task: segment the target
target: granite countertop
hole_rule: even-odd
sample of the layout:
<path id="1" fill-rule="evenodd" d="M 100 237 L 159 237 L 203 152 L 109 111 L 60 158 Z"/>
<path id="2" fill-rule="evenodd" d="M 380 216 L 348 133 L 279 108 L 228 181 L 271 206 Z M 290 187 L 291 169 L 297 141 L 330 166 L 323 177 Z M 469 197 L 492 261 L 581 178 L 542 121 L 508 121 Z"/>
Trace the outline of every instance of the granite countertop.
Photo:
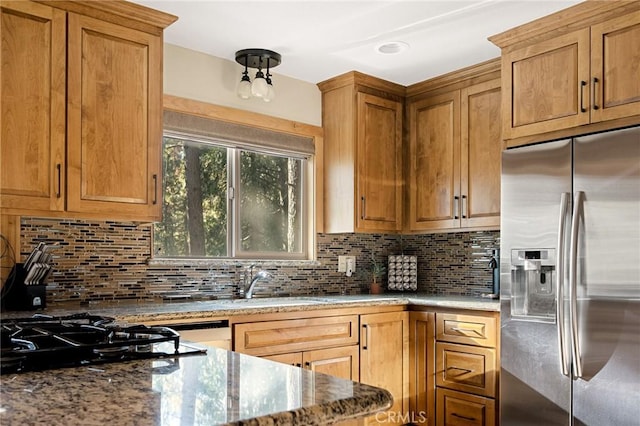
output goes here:
<path id="1" fill-rule="evenodd" d="M 338 308 L 401 305 L 412 305 L 477 310 L 499 312 L 500 308 L 499 301 L 487 298 L 460 296 L 436 296 L 412 293 L 400 294 L 326 296 L 279 297 L 246 299 L 227 299 L 199 301 L 161 302 L 103 302 L 81 305 L 77 303 L 55 304 L 49 306 L 42 312 L 51 315 L 65 315 L 85 311 L 94 314 L 114 317 L 127 322 L 163 321 L 184 319 L 189 320 L 210 317 L 230 317 L 238 315 L 317 310 Z M 2 317 L 31 316 L 33 312 L 3 312 Z"/>
<path id="2" fill-rule="evenodd" d="M 341 420 L 368 416 L 391 406 L 392 398 L 388 391 L 291 366 L 215 348 L 208 348 L 208 355 L 197 355 L 161 360 L 144 360 L 0 376 L 0 425 L 46 424 L 51 425 L 134 424 L 138 425 L 287 424 L 326 424 Z M 43 313 L 53 315 L 64 315 L 86 311 L 96 315 L 112 316 L 126 322 L 208 318 L 264 313 L 305 311 L 323 309 L 400 305 L 413 305 L 489 311 L 499 311 L 499 300 L 456 296 L 436 296 L 416 294 L 289 297 L 161 303 L 136 303 L 58 304 L 49 306 Z M 31 316 L 34 312 L 2 312 L 3 317 Z"/>
<path id="3" fill-rule="evenodd" d="M 0 376 L 0 425 L 134 425 L 295 424 L 314 425 L 367 416 L 391 407 L 392 397 L 388 391 L 291 366 L 215 348 L 208 348 L 207 355 L 194 355 L 158 360 L 144 360 L 7 375 Z"/>

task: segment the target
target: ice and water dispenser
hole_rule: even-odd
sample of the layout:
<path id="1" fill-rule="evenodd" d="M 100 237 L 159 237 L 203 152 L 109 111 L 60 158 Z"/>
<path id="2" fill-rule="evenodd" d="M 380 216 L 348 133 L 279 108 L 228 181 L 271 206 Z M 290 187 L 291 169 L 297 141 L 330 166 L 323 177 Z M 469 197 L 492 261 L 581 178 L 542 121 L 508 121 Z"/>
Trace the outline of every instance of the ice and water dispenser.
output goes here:
<path id="1" fill-rule="evenodd" d="M 512 249 L 511 254 L 511 314 L 514 319 L 550 322 L 555 322 L 556 300 L 556 258 L 555 249 L 541 248 L 533 249 Z"/>

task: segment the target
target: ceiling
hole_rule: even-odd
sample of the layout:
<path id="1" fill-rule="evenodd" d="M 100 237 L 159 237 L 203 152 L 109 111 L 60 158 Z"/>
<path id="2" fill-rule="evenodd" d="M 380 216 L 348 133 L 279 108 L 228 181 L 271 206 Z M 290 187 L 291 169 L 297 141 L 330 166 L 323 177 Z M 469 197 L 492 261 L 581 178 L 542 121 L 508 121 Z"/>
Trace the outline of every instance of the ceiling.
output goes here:
<path id="1" fill-rule="evenodd" d="M 266 48 L 282 54 L 282 64 L 273 72 L 315 84 L 348 71 L 355 70 L 403 85 L 408 85 L 499 56 L 500 50 L 489 41 L 487 37 L 578 3 L 574 0 L 420 0 L 364 1 L 322 0 L 272 1 L 264 0 L 247 1 L 239 0 L 138 0 L 134 2 L 176 15 L 180 18 L 165 31 L 165 42 L 233 61 L 237 50 L 248 48 Z M 409 47 L 400 53 L 382 55 L 375 50 L 384 42 L 406 42 Z"/>

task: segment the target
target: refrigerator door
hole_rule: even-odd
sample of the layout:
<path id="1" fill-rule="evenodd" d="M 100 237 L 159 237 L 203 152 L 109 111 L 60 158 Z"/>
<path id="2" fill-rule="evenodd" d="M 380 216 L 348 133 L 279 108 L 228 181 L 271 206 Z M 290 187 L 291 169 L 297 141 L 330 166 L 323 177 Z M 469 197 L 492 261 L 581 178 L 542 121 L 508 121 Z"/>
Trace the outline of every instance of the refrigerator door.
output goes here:
<path id="1" fill-rule="evenodd" d="M 565 245 L 569 235 L 560 242 L 558 237 L 561 226 L 570 223 L 571 166 L 572 141 L 566 140 L 503 151 L 502 164 L 501 265 L 501 350 L 500 397 L 501 425 L 564 425 L 570 423 L 571 397 L 571 378 L 562 374 L 559 346 L 556 297 L 558 293 L 558 283 L 565 281 L 566 266 L 561 245 Z M 564 198 L 567 208 L 562 209 L 561 202 Z"/>
<path id="2" fill-rule="evenodd" d="M 581 376 L 574 381 L 574 410 L 575 424 L 598 425 L 638 425 L 640 417 L 640 127 L 577 138 L 574 147 L 574 192 L 584 200 L 578 208 L 576 274 L 577 303 L 576 320 L 578 360 Z"/>

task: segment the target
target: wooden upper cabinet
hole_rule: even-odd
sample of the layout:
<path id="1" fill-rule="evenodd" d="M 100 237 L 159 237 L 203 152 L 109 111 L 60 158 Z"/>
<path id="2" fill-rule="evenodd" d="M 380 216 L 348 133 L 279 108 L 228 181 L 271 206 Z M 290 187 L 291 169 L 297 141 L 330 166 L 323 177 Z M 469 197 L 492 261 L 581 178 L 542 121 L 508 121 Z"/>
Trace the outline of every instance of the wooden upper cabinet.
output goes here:
<path id="1" fill-rule="evenodd" d="M 408 226 L 410 230 L 442 229 L 459 227 L 460 189 L 460 91 L 453 92 L 427 98 L 409 105 L 409 127 L 410 131 L 409 146 L 409 197 Z"/>
<path id="2" fill-rule="evenodd" d="M 161 110 L 162 80 L 161 71 L 162 43 L 159 37 L 140 31 L 76 14 L 69 13 L 68 94 L 68 189 L 68 211 L 75 212 L 103 213 L 110 212 L 150 219 L 161 218 L 160 157 L 160 143 L 162 136 Z"/>
<path id="3" fill-rule="evenodd" d="M 1 121 L 0 156 L 2 163 L 0 170 L 0 208 L 64 211 L 65 187 L 65 64 L 66 47 L 65 43 L 66 19 L 64 11 L 43 5 L 27 2 L 3 2 L 0 10 L 1 56 Z"/>
<path id="4" fill-rule="evenodd" d="M 589 78 L 589 32 L 587 28 L 503 55 L 503 81 L 505 105 L 510 105 L 510 120 L 505 121 L 503 132 L 508 139 L 570 127 L 589 123 L 589 92 L 587 86 Z"/>
<path id="5" fill-rule="evenodd" d="M 0 204 L 3 214 L 41 216 L 138 220 L 143 221 L 158 220 L 161 216 L 161 165 L 160 148 L 162 132 L 162 30 L 177 18 L 128 2 L 48 1 L 1 2 L 2 67 L 1 80 L 2 117 Z"/>
<path id="6" fill-rule="evenodd" d="M 324 231 L 328 233 L 355 232 L 399 232 L 402 227 L 402 190 L 403 186 L 402 155 L 402 132 L 404 87 L 355 72 L 350 72 L 318 84 L 322 92 L 324 143 Z"/>
<path id="7" fill-rule="evenodd" d="M 592 69 L 593 101 L 591 112 L 591 118 L 594 122 L 598 121 L 611 120 L 640 114 L 640 11 L 633 13 L 598 24 L 591 27 L 591 65 Z"/>
<path id="8" fill-rule="evenodd" d="M 465 228 L 490 226 L 496 227 L 500 226 L 501 164 L 502 145 L 501 140 L 501 88 L 499 78 L 461 89 L 461 154 L 460 180 L 461 192 L 461 227 Z"/>
<path id="9" fill-rule="evenodd" d="M 500 223 L 501 126 L 501 96 L 498 59 L 473 67 L 458 72 L 420 84 L 413 91 L 426 87 L 428 91 L 421 91 L 409 99 L 407 108 L 409 133 L 407 155 L 407 197 L 406 230 L 412 232 L 480 228 L 498 228 Z"/>
<path id="10" fill-rule="evenodd" d="M 503 136 L 508 146 L 512 146 L 616 128 L 640 123 L 640 2 L 583 2 L 559 12 L 489 38 L 502 49 Z"/>
<path id="11" fill-rule="evenodd" d="M 401 226 L 402 204 L 402 103 L 364 93 L 357 93 L 358 124 L 357 147 L 356 151 L 358 167 L 357 192 L 356 200 L 360 200 L 357 211 L 357 231 L 399 231 Z"/>

